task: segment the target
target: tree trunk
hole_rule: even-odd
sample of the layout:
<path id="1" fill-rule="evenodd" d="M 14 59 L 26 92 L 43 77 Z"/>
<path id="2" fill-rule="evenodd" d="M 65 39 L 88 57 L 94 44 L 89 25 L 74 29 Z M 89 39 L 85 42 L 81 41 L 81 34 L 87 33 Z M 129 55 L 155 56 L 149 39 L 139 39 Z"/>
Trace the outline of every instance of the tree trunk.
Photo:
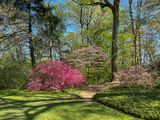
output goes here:
<path id="1" fill-rule="evenodd" d="M 139 30 L 138 35 L 138 39 L 139 51 L 139 61 L 138 59 L 140 66 L 142 63 L 142 51 L 141 46 L 142 48 L 142 44 L 140 32 Z"/>
<path id="2" fill-rule="evenodd" d="M 52 62 L 53 59 L 53 54 L 52 45 L 51 45 L 49 49 L 49 57 Z M 49 43 L 51 44 L 53 43 Z"/>
<path id="3" fill-rule="evenodd" d="M 119 20 L 119 2 L 118 2 L 116 3 L 115 3 L 112 9 L 113 17 L 113 25 L 112 40 L 112 47 L 111 60 L 112 58 L 111 63 L 111 64 L 112 68 L 111 66 L 112 72 L 112 81 L 115 80 L 115 74 L 118 70 L 117 63 L 118 49 L 118 34 Z"/>
<path id="4" fill-rule="evenodd" d="M 138 60 L 137 49 L 137 33 L 134 22 L 133 13 L 132 6 L 133 8 L 133 1 L 131 0 L 129 0 L 129 10 L 131 25 L 132 33 L 134 37 L 133 41 L 134 49 L 134 65 L 137 65 L 138 64 Z"/>
<path id="5" fill-rule="evenodd" d="M 134 63 L 135 61 L 134 65 L 138 65 L 138 61 L 137 48 L 137 37 L 134 33 L 134 42 L 133 40 L 134 48 Z"/>
<path id="6" fill-rule="evenodd" d="M 82 19 L 83 15 L 83 5 L 81 5 L 80 8 L 80 20 L 79 20 L 81 27 L 81 40 L 83 44 L 84 42 L 84 37 L 82 32 L 83 32 L 84 23 L 83 22 L 83 17 Z"/>
<path id="7" fill-rule="evenodd" d="M 57 38 L 57 51 L 59 55 L 59 60 L 63 60 L 62 51 L 62 44 L 60 38 Z"/>
<path id="8" fill-rule="evenodd" d="M 140 20 L 141 16 L 142 0 L 137 0 L 137 6 L 136 15 L 137 15 L 135 19 L 134 20 L 133 9 L 133 0 L 129 0 L 129 11 L 131 23 L 132 33 L 134 37 L 133 43 L 134 45 L 134 58 L 135 64 L 133 65 L 137 65 L 141 64 L 142 60 L 141 44 L 141 39 L 140 30 L 141 24 Z"/>
<path id="9" fill-rule="evenodd" d="M 32 37 L 32 25 L 31 20 L 32 22 L 31 13 L 31 2 L 30 0 L 29 11 L 29 20 L 28 24 L 29 32 L 28 30 L 29 38 L 29 46 L 30 52 L 31 64 L 33 68 L 36 66 L 36 62 L 35 55 L 34 45 Z"/>
<path id="10" fill-rule="evenodd" d="M 138 54 L 139 52 L 138 57 L 138 62 L 141 66 L 142 60 L 142 53 L 141 48 L 142 47 L 141 43 L 142 45 L 141 40 L 141 35 L 140 31 L 141 23 L 141 17 L 142 9 L 141 11 L 142 7 L 143 0 L 137 0 L 137 25 L 136 23 L 137 28 L 136 26 L 137 31 L 138 45 Z"/>

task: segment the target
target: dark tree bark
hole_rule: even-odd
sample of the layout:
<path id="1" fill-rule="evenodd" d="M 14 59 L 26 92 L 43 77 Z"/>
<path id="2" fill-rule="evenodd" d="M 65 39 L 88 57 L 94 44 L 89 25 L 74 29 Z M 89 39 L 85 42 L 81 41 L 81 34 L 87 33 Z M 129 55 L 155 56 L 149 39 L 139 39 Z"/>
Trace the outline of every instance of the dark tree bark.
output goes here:
<path id="1" fill-rule="evenodd" d="M 32 38 L 32 25 L 31 21 L 32 23 L 31 9 L 31 2 L 30 0 L 29 10 L 29 14 L 28 12 L 29 16 L 28 27 L 29 31 L 28 29 L 29 41 L 29 46 L 30 52 L 31 64 L 33 68 L 36 66 L 35 52 L 33 39 Z"/>
<path id="2" fill-rule="evenodd" d="M 117 64 L 118 50 L 118 34 L 119 20 L 119 2 L 121 1 L 115 0 L 114 4 L 112 8 L 113 18 L 113 25 L 112 40 L 112 58 L 111 62 L 112 68 L 112 81 L 115 80 L 115 75 L 114 75 L 118 70 Z"/>
<path id="3" fill-rule="evenodd" d="M 111 74 L 112 78 L 111 81 L 114 81 L 115 79 L 115 73 L 117 73 L 118 69 L 117 61 L 118 53 L 118 36 L 119 20 L 119 8 L 120 0 L 114 0 L 114 2 L 112 5 L 108 0 L 104 0 L 105 2 L 105 4 L 100 3 L 102 8 L 105 7 L 109 7 L 111 9 L 113 16 L 113 26 L 112 30 L 113 28 L 112 33 L 112 45 L 111 52 L 112 50 L 111 55 L 111 68 L 112 74 L 111 72 L 112 76 Z M 96 4 L 98 4 L 97 2 Z"/>
<path id="4" fill-rule="evenodd" d="M 83 5 L 80 5 L 80 20 L 79 20 L 81 28 L 81 40 L 83 44 L 84 42 L 84 37 L 82 33 L 84 25 L 83 20 Z"/>
<path id="5" fill-rule="evenodd" d="M 53 58 L 53 38 L 50 37 L 52 33 L 52 29 L 49 25 L 48 27 L 48 34 L 49 38 L 48 36 L 49 42 L 48 44 L 49 48 L 49 60 L 51 60 L 52 62 Z M 49 21 L 46 22 L 49 23 Z M 46 26 L 47 26 L 47 25 L 46 24 Z"/>
<path id="6" fill-rule="evenodd" d="M 60 39 L 58 37 L 57 40 L 57 51 L 59 55 L 59 60 L 63 60 L 62 51 L 62 44 Z"/>
<path id="7" fill-rule="evenodd" d="M 49 47 L 50 45 L 49 52 L 49 57 L 52 62 L 53 58 L 53 45 L 51 39 L 50 42 L 49 40 L 50 44 Z"/>

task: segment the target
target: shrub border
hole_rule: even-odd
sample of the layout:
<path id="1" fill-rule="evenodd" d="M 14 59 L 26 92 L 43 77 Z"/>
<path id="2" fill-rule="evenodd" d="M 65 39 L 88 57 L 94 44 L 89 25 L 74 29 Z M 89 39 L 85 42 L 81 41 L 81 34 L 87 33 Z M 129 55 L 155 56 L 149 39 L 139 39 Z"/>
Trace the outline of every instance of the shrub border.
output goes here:
<path id="1" fill-rule="evenodd" d="M 138 114 L 131 112 L 130 112 L 126 110 L 122 107 L 112 104 L 104 100 L 97 99 L 99 98 L 95 96 L 98 96 L 96 95 L 98 94 L 94 95 L 92 99 L 94 100 L 92 101 L 94 101 L 105 106 L 112 108 L 119 111 L 123 113 L 125 113 L 141 120 L 144 120 L 160 120 L 160 119 L 155 118 L 155 119 L 154 118 L 142 117 Z"/>

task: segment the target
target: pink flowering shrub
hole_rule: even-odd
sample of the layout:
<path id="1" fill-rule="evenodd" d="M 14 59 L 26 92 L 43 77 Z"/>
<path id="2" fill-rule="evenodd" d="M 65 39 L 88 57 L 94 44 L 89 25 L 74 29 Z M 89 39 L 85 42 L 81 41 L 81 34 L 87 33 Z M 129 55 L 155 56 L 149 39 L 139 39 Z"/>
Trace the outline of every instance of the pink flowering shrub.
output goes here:
<path id="1" fill-rule="evenodd" d="M 29 77 L 29 82 L 27 86 L 28 90 L 32 91 L 49 90 L 61 90 L 67 88 L 79 86 L 85 83 L 85 77 L 76 70 L 60 61 L 49 61 L 48 63 L 44 64 L 40 64 L 34 69 Z"/>
<path id="2" fill-rule="evenodd" d="M 66 60 L 66 62 L 70 65 L 74 67 L 93 67 L 97 68 L 98 67 L 102 67 L 107 60 L 107 56 L 106 54 L 101 47 L 98 47 L 94 45 L 90 45 L 90 46 L 83 47 L 75 50 L 70 54 Z"/>
<path id="3" fill-rule="evenodd" d="M 140 66 L 134 66 L 132 67 L 128 70 L 124 70 L 119 72 L 115 74 L 116 78 L 116 80 L 120 81 L 121 84 L 125 86 L 139 86 L 148 87 L 152 87 L 154 86 L 154 82 L 151 76 L 147 71 L 147 70 Z"/>

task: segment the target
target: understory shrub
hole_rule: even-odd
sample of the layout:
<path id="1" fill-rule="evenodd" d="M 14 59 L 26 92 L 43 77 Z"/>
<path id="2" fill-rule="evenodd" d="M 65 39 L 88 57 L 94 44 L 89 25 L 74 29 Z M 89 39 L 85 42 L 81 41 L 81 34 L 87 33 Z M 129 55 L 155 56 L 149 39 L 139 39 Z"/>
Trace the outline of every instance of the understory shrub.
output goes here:
<path id="1" fill-rule="evenodd" d="M 94 45 L 90 45 L 92 46 L 87 46 L 79 48 L 75 50 L 66 57 L 65 60 L 68 64 L 75 68 L 80 68 L 81 72 L 87 77 L 87 83 L 90 84 L 97 84 L 106 82 L 107 79 L 109 79 L 110 72 L 108 68 L 109 68 L 108 62 L 107 55 L 103 50 L 102 48 Z"/>
<path id="2" fill-rule="evenodd" d="M 25 61 L 21 60 L 17 60 L 12 56 L 3 56 L 3 58 L 0 58 L 0 89 L 20 89 L 25 87 L 27 83 L 27 78 L 30 71 L 30 69 L 29 64 Z"/>
<path id="3" fill-rule="evenodd" d="M 157 56 L 157 60 L 156 58 L 153 62 L 151 62 L 149 66 L 148 66 L 151 71 L 159 71 L 160 73 L 160 55 L 158 58 Z"/>
<path id="4" fill-rule="evenodd" d="M 29 82 L 27 86 L 28 90 L 32 91 L 49 90 L 62 90 L 62 89 L 74 87 L 82 85 L 84 82 L 85 84 L 85 77 L 76 70 L 60 61 L 49 61 L 48 63 L 36 65 L 38 66 L 34 69 L 29 77 Z"/>
<path id="5" fill-rule="evenodd" d="M 152 70 L 151 75 L 153 79 L 158 81 L 159 79 L 160 81 L 160 72 L 158 71 L 153 71 Z"/>
<path id="6" fill-rule="evenodd" d="M 154 81 L 151 76 L 147 71 L 147 70 L 140 66 L 134 66 L 132 67 L 128 70 L 124 70 L 119 72 L 115 74 L 116 78 L 116 80 L 120 81 L 121 84 L 125 86 L 136 86 L 149 87 L 153 87 L 154 83 Z"/>

